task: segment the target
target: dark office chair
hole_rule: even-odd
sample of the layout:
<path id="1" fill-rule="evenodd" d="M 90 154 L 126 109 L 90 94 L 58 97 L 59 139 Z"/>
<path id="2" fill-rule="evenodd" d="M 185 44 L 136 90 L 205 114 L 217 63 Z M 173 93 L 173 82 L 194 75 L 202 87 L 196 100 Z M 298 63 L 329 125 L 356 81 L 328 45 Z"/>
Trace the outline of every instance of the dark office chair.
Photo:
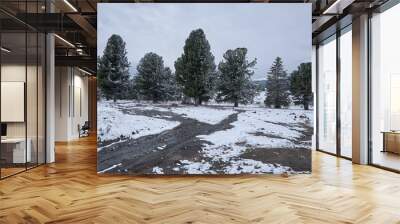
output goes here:
<path id="1" fill-rule="evenodd" d="M 79 133 L 79 138 L 83 137 L 87 137 L 89 134 L 90 125 L 89 121 L 85 121 L 85 122 L 80 128 L 80 125 L 78 125 Z"/>

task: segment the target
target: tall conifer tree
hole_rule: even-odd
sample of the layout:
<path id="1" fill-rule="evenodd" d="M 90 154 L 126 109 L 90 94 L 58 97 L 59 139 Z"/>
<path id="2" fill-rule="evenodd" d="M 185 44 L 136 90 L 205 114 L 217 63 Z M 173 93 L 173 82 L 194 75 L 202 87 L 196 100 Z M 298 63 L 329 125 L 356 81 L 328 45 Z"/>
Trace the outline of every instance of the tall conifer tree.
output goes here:
<path id="1" fill-rule="evenodd" d="M 296 70 L 292 72 L 290 80 L 290 90 L 293 96 L 294 103 L 297 105 L 302 105 L 305 110 L 309 110 L 309 106 L 312 102 L 312 89 L 311 91 L 312 86 L 311 79 L 312 79 L 311 74 L 311 63 L 301 63 Z"/>
<path id="2" fill-rule="evenodd" d="M 179 97 L 178 90 L 174 76 L 169 67 L 164 67 L 164 63 L 162 57 L 152 52 L 146 54 L 140 61 L 137 67 L 138 72 L 135 78 L 135 85 L 140 95 L 144 97 L 144 99 L 148 100 L 152 100 L 154 102 L 177 99 Z"/>
<path id="3" fill-rule="evenodd" d="M 247 48 L 238 48 L 234 50 L 227 50 L 223 56 L 224 60 L 220 62 L 218 67 L 219 71 L 219 77 L 217 87 L 217 101 L 221 101 L 230 102 L 234 103 L 234 106 L 237 107 L 239 103 L 246 104 L 252 102 L 256 92 L 255 87 L 251 80 L 251 76 L 255 73 L 252 69 L 256 63 L 256 59 L 249 62 L 246 56 L 247 52 Z"/>
<path id="4" fill-rule="evenodd" d="M 280 108 L 288 106 L 290 102 L 289 95 L 289 80 L 286 72 L 284 69 L 283 62 L 281 58 L 277 57 L 274 61 L 267 75 L 266 94 L 266 98 L 264 102 L 266 106 L 270 107 L 272 106 L 275 108 Z"/>
<path id="5" fill-rule="evenodd" d="M 123 99 L 128 97 L 129 75 L 129 62 L 127 56 L 126 44 L 123 40 L 119 35 L 113 34 L 108 40 L 102 56 L 98 60 L 98 84 L 102 95 L 107 99 L 114 99 L 112 100 Z"/>
<path id="6" fill-rule="evenodd" d="M 214 62 L 214 57 L 211 52 L 209 43 L 202 29 L 198 29 L 192 31 L 186 40 L 183 54 L 175 62 L 175 72 L 178 84 L 182 86 L 183 93 L 188 97 L 194 98 L 196 105 L 198 105 L 212 97 L 213 90 L 216 73 L 215 72 L 216 66 Z"/>

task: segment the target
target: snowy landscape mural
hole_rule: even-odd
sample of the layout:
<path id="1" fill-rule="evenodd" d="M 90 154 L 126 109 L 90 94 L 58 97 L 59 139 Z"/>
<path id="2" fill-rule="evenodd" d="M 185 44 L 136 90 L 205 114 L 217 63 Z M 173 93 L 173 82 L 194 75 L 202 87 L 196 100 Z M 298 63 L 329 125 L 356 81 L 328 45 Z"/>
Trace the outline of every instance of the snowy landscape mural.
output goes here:
<path id="1" fill-rule="evenodd" d="M 313 133 L 313 97 L 311 85 L 311 21 L 311 10 L 309 4 L 99 4 L 98 73 L 98 165 L 98 174 L 159 175 L 194 174 L 278 174 L 311 173 L 311 140 Z"/>

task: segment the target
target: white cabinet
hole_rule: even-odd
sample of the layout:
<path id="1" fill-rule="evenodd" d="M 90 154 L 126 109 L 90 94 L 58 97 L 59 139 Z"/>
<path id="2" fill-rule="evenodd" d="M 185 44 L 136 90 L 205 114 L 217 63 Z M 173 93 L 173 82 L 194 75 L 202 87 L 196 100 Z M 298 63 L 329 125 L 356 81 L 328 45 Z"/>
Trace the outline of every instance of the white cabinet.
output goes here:
<path id="1" fill-rule="evenodd" d="M 32 160 L 32 155 L 31 151 L 32 143 L 31 139 L 27 139 L 26 143 L 24 138 L 6 138 L 8 139 L 3 139 L 1 140 L 1 144 L 6 144 L 13 149 L 12 158 L 13 156 L 12 162 L 15 163 L 20 163 L 31 162 Z M 26 152 L 25 149 L 25 145 L 27 142 Z"/>

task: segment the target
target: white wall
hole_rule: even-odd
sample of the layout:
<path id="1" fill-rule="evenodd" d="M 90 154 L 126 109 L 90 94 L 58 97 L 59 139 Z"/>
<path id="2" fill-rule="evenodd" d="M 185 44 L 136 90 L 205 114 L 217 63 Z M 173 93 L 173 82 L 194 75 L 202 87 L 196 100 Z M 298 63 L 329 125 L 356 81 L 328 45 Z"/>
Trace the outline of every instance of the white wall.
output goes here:
<path id="1" fill-rule="evenodd" d="M 67 141 L 79 138 L 78 125 L 83 125 L 85 121 L 88 121 L 88 78 L 81 72 L 78 69 L 70 67 L 56 67 L 56 76 L 55 107 L 55 123 L 56 127 L 55 138 L 56 141 Z"/>

